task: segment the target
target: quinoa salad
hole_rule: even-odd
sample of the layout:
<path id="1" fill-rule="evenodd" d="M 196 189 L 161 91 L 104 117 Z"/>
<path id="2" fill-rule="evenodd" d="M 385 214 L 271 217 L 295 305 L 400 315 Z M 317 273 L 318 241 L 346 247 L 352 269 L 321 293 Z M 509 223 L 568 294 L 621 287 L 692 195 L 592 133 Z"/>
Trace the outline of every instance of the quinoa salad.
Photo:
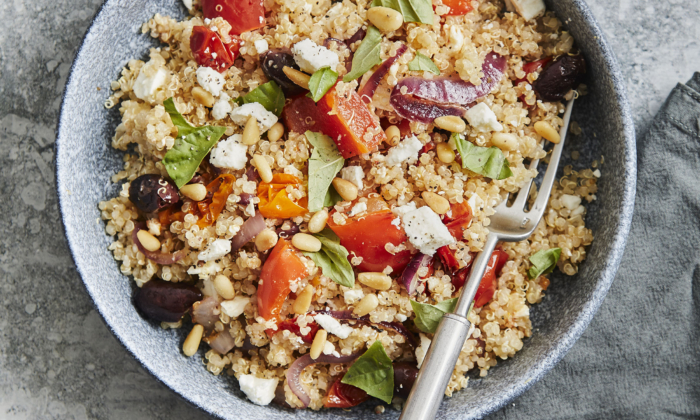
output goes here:
<path id="1" fill-rule="evenodd" d="M 125 152 L 123 169 L 111 178 L 122 186 L 118 196 L 99 204 L 115 260 L 137 286 L 133 301 L 142 316 L 166 328 L 187 330 L 181 349 L 184 357 L 202 357 L 207 371 L 235 377 L 247 398 L 255 404 L 315 409 L 352 407 L 369 400 L 383 413 L 385 403 L 400 409 L 411 388 L 442 314 L 452 311 L 476 255 L 483 249 L 494 207 L 537 175 L 528 162 L 546 158 L 553 143 L 558 143 L 565 101 L 585 92 L 586 63 L 560 20 L 538 0 L 221 0 L 183 0 L 190 15 L 182 21 L 156 14 L 141 30 L 162 43 L 143 60 L 129 60 L 105 105 L 118 108 L 122 117 L 111 146 Z M 447 396 L 468 386 L 469 378 L 482 377 L 499 361 L 514 357 L 533 333 L 530 308 L 544 299 L 552 270 L 575 276 L 594 237 L 585 224 L 586 204 L 595 200 L 602 159 L 585 168 L 563 167 L 564 176 L 555 184 L 544 216 L 529 240 L 499 244 L 491 256 L 467 319 L 473 324 L 446 391 Z M 581 133 L 575 122 L 570 132 Z"/>

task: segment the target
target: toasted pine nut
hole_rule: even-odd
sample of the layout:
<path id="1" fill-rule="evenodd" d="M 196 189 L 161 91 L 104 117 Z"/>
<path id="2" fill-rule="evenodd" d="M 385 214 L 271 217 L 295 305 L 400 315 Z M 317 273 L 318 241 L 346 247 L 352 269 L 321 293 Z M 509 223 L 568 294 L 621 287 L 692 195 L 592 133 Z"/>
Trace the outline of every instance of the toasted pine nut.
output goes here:
<path id="1" fill-rule="evenodd" d="M 212 108 L 216 101 L 211 93 L 198 86 L 197 86 L 192 89 L 192 95 L 195 100 L 201 104 L 207 107 Z"/>
<path id="2" fill-rule="evenodd" d="M 440 128 L 451 132 L 460 133 L 466 130 L 466 124 L 463 119 L 457 116 L 443 116 L 435 119 L 434 122 L 435 125 Z"/>
<path id="3" fill-rule="evenodd" d="M 448 144 L 443 142 L 444 143 L 438 143 L 436 147 L 437 155 L 440 161 L 444 163 L 452 163 L 455 159 L 456 155 L 454 151 Z"/>
<path id="4" fill-rule="evenodd" d="M 245 125 L 244 130 L 242 134 L 242 144 L 247 145 L 253 145 L 257 143 L 260 139 L 260 132 L 257 119 L 251 115 L 248 119 Z"/>
<path id="5" fill-rule="evenodd" d="M 235 298 L 235 291 L 232 283 L 226 276 L 222 275 L 217 275 L 214 280 L 214 287 L 218 295 L 220 295 L 223 299 L 228 300 Z"/>
<path id="6" fill-rule="evenodd" d="M 272 248 L 276 245 L 278 241 L 278 237 L 277 233 L 270 229 L 265 229 L 256 236 L 255 240 L 255 244 L 257 249 L 262 252 L 266 251 Z"/>
<path id="7" fill-rule="evenodd" d="M 284 134 L 284 127 L 283 123 L 277 122 L 268 130 L 267 135 L 269 141 L 271 142 L 275 142 L 281 139 Z"/>
<path id="8" fill-rule="evenodd" d="M 329 215 L 327 210 L 323 209 L 315 213 L 311 218 L 308 223 L 308 228 L 309 232 L 314 233 L 319 233 L 325 228 Z"/>
<path id="9" fill-rule="evenodd" d="M 493 145 L 503 150 L 512 151 L 517 150 L 519 143 L 518 138 L 514 134 L 508 133 L 493 133 L 491 140 Z"/>
<path id="10" fill-rule="evenodd" d="M 559 143 L 561 139 L 559 134 L 548 122 L 544 121 L 539 121 L 534 124 L 534 128 L 537 133 L 538 134 L 547 140 L 555 144 Z"/>
<path id="11" fill-rule="evenodd" d="M 292 82 L 305 89 L 309 90 L 308 83 L 309 85 L 310 76 L 307 74 L 292 68 L 288 66 L 284 66 L 283 71 Z"/>
<path id="12" fill-rule="evenodd" d="M 185 340 L 183 344 L 183 353 L 188 357 L 193 356 L 197 351 L 201 342 L 204 330 L 203 326 L 197 323 L 192 329 Z"/>
<path id="13" fill-rule="evenodd" d="M 253 157 L 252 162 L 256 168 L 263 182 L 267 183 L 271 182 L 273 176 L 271 168 L 265 157 L 259 154 L 255 154 Z"/>
<path id="14" fill-rule="evenodd" d="M 321 250 L 322 244 L 320 240 L 313 236 L 308 234 L 302 233 L 296 233 L 292 238 L 292 245 L 298 249 L 302 251 L 311 252 L 317 252 Z"/>
<path id="15" fill-rule="evenodd" d="M 374 310 L 379 304 L 378 299 L 376 295 L 371 293 L 366 295 L 355 307 L 354 312 L 357 316 L 363 316 L 368 314 Z"/>
<path id="16" fill-rule="evenodd" d="M 433 192 L 425 191 L 421 195 L 424 200 L 429 207 L 436 213 L 441 215 L 445 214 L 449 211 L 450 207 L 449 201 L 445 198 Z"/>
<path id="17" fill-rule="evenodd" d="M 384 33 L 394 31 L 400 28 L 403 23 L 403 15 L 399 12 L 390 8 L 384 7 L 371 7 L 367 12 L 367 17 L 370 22 L 382 32 Z"/>
<path id="18" fill-rule="evenodd" d="M 297 295 L 297 297 L 292 306 L 294 313 L 298 315 L 303 315 L 307 313 L 312 301 L 314 290 L 313 286 L 309 284 L 302 292 Z"/>
<path id="19" fill-rule="evenodd" d="M 400 130 L 397 126 L 393 125 L 387 128 L 385 132 L 387 139 L 387 143 L 391 146 L 397 146 L 400 141 L 400 139 L 401 135 Z"/>
<path id="20" fill-rule="evenodd" d="M 358 274 L 358 281 L 363 284 L 374 289 L 384 291 L 390 289 L 392 281 L 390 277 L 384 273 L 378 272 L 367 272 Z"/>
<path id="21" fill-rule="evenodd" d="M 193 184 L 189 184 L 184 186 L 180 188 L 180 192 L 186 197 L 194 201 L 201 201 L 205 199 L 207 194 L 206 187 L 202 184 L 197 183 Z"/>
<path id="22" fill-rule="evenodd" d="M 327 340 L 327 331 L 322 329 L 317 331 L 310 349 L 310 357 L 315 360 L 320 356 Z"/>
<path id="23" fill-rule="evenodd" d="M 338 193 L 343 199 L 345 201 L 352 201 L 356 199 L 358 195 L 358 189 L 356 185 L 349 181 L 341 178 L 333 178 L 332 184 L 335 188 Z"/>
<path id="24" fill-rule="evenodd" d="M 145 230 L 139 230 L 137 233 L 137 237 L 142 246 L 149 251 L 154 252 L 159 250 L 161 246 L 160 241 L 150 233 Z"/>

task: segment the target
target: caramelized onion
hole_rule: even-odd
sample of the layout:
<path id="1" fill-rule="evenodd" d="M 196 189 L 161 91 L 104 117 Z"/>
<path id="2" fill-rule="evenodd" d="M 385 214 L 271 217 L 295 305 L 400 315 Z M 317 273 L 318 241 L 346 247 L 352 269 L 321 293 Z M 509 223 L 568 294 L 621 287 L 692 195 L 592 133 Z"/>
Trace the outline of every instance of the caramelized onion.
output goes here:
<path id="1" fill-rule="evenodd" d="M 211 335 L 204 340 L 208 343 L 210 347 L 222 355 L 226 354 L 235 347 L 235 339 L 231 335 L 228 328 L 220 332 L 216 332 Z"/>
<path id="2" fill-rule="evenodd" d="M 364 102 L 367 104 L 371 103 L 375 91 L 383 77 L 384 77 L 394 63 L 401 55 L 407 51 L 407 46 L 403 43 L 396 52 L 395 56 L 391 57 L 384 61 L 370 77 L 358 93 Z"/>
<path id="3" fill-rule="evenodd" d="M 348 363 L 359 357 L 360 353 L 352 354 L 354 355 L 335 357 L 337 356 L 321 354 L 315 361 L 309 354 L 297 358 L 286 372 L 287 383 L 292 391 L 299 399 L 302 403 L 304 408 L 306 408 L 310 402 L 310 398 L 304 389 L 300 381 L 300 375 L 305 368 L 313 364 L 320 363 L 332 363 L 336 364 L 343 363 Z"/>
<path id="4" fill-rule="evenodd" d="M 259 211 L 255 215 L 244 222 L 239 231 L 231 240 L 231 253 L 236 251 L 246 244 L 263 230 L 266 228 L 265 220 Z"/>
<path id="5" fill-rule="evenodd" d="M 145 228 L 144 223 L 136 223 L 132 235 L 132 240 L 139 250 L 141 252 L 149 259 L 161 265 L 170 265 L 180 260 L 185 256 L 186 250 L 180 250 L 173 253 L 165 253 L 157 251 L 149 251 L 142 245 L 137 236 L 137 232 Z"/>
<path id="6" fill-rule="evenodd" d="M 418 272 L 421 267 L 428 266 L 433 257 L 418 252 L 411 260 L 404 270 L 401 277 L 401 281 L 410 296 L 414 294 L 418 285 L 419 277 Z"/>

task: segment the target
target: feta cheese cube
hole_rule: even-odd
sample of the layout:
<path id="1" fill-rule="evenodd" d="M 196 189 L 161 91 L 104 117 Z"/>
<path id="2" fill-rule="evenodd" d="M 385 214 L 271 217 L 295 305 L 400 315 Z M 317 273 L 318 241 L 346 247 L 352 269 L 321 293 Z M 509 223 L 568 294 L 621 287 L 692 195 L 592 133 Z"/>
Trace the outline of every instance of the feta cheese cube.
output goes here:
<path id="1" fill-rule="evenodd" d="M 360 202 L 353 206 L 349 215 L 351 217 L 353 217 L 363 212 L 367 211 L 367 207 L 366 203 L 362 202 Z"/>
<path id="2" fill-rule="evenodd" d="M 183 3 L 188 10 L 189 11 L 191 11 L 193 7 L 192 0 L 183 0 Z"/>
<path id="3" fill-rule="evenodd" d="M 385 162 L 387 166 L 391 167 L 406 161 L 409 163 L 414 163 L 418 158 L 418 153 L 423 147 L 422 143 L 418 140 L 416 136 L 414 135 L 406 138 L 398 145 L 391 148 L 387 154 Z"/>
<path id="4" fill-rule="evenodd" d="M 217 101 L 212 108 L 211 113 L 212 117 L 216 120 L 220 120 L 225 118 L 233 109 L 230 99 L 229 95 L 224 92 L 220 92 L 220 97 Z"/>
<path id="5" fill-rule="evenodd" d="M 263 39 L 258 40 L 254 41 L 254 45 L 258 53 L 258 54 L 262 54 L 266 52 L 269 48 L 269 45 L 267 41 Z"/>
<path id="6" fill-rule="evenodd" d="M 242 134 L 235 134 L 224 140 L 219 141 L 211 151 L 210 156 L 210 163 L 216 167 L 221 168 L 225 168 L 239 170 L 244 168 L 248 160 L 247 151 L 247 147 L 241 143 L 242 138 Z"/>
<path id="7" fill-rule="evenodd" d="M 499 123 L 495 114 L 486 104 L 482 102 L 468 110 L 465 115 L 470 125 L 479 132 L 503 131 L 503 126 Z"/>
<path id="8" fill-rule="evenodd" d="M 200 86 L 211 94 L 216 97 L 219 96 L 224 86 L 225 79 L 220 73 L 213 69 L 208 67 L 199 67 L 196 71 L 197 81 Z"/>
<path id="9" fill-rule="evenodd" d="M 522 17 L 527 21 L 534 19 L 545 14 L 546 8 L 543 0 L 506 0 L 511 3 L 511 7 Z"/>
<path id="10" fill-rule="evenodd" d="M 361 300 L 364 296 L 364 293 L 362 289 L 358 288 L 359 289 L 354 289 L 348 290 L 344 292 L 344 300 L 346 304 L 351 305 L 356 303 Z"/>
<path id="11" fill-rule="evenodd" d="M 332 354 L 335 352 L 335 347 L 332 342 L 328 341 L 326 341 L 323 348 L 322 352 L 327 355 Z"/>
<path id="12" fill-rule="evenodd" d="M 422 333 L 420 333 L 420 343 L 419 347 L 415 349 L 415 354 L 417 362 L 417 367 L 420 369 L 430 346 L 433 341 Z"/>
<path id="13" fill-rule="evenodd" d="M 325 330 L 329 333 L 335 335 L 340 338 L 343 339 L 347 338 L 353 330 L 353 328 L 347 325 L 340 324 L 340 322 L 331 316 L 324 314 L 319 314 L 314 316 L 314 320 Z"/>
<path id="14" fill-rule="evenodd" d="M 231 244 L 230 240 L 221 239 L 217 239 L 209 245 L 205 250 L 199 253 L 198 259 L 204 261 L 210 261 L 222 258 L 222 257 L 231 252 Z"/>
<path id="15" fill-rule="evenodd" d="M 562 204 L 568 209 L 572 211 L 576 209 L 581 203 L 581 197 L 567 194 L 563 194 L 560 198 L 561 205 Z"/>
<path id="16" fill-rule="evenodd" d="M 363 189 L 364 172 L 361 166 L 349 166 L 341 169 L 340 174 L 341 174 L 341 178 L 347 180 L 351 182 L 358 187 L 359 191 Z"/>
<path id="17" fill-rule="evenodd" d="M 454 243 L 455 239 L 450 233 L 446 226 L 442 222 L 439 216 L 428 206 L 425 206 L 405 214 L 402 219 L 404 229 L 409 240 L 421 253 L 432 256 L 436 251 L 440 247 Z"/>
<path id="18" fill-rule="evenodd" d="M 308 38 L 295 44 L 292 48 L 292 52 L 296 63 L 304 71 L 312 74 L 324 67 L 329 67 L 334 71 L 339 63 L 339 59 L 336 53 L 323 46 L 318 45 Z"/>
<path id="19" fill-rule="evenodd" d="M 259 129 L 261 134 L 270 129 L 278 120 L 277 116 L 273 113 L 268 111 L 261 104 L 256 102 L 248 103 L 234 109 L 230 112 L 230 116 L 233 122 L 241 126 L 244 126 L 251 115 L 255 117 L 258 122 Z"/>
<path id="20" fill-rule="evenodd" d="M 410 202 L 406 204 L 405 205 L 396 207 L 392 209 L 392 212 L 396 215 L 400 217 L 402 217 L 407 213 L 417 209 L 416 203 L 414 202 Z"/>
<path id="21" fill-rule="evenodd" d="M 220 306 L 222 311 L 231 318 L 237 318 L 244 312 L 245 308 L 250 301 L 250 297 L 240 296 L 236 296 L 234 299 L 221 302 Z"/>
<path id="22" fill-rule="evenodd" d="M 165 84 L 167 76 L 167 71 L 156 62 L 151 60 L 142 67 L 134 83 L 133 88 L 134 93 L 138 98 L 148 102 L 154 102 L 154 97 L 153 96 L 159 88 L 160 88 Z"/>
<path id="23" fill-rule="evenodd" d="M 240 388 L 253 403 L 260 405 L 267 405 L 274 399 L 277 386 L 279 379 L 275 378 L 268 379 L 264 378 L 259 378 L 252 374 L 247 375 L 242 375 L 238 378 L 239 382 Z"/>

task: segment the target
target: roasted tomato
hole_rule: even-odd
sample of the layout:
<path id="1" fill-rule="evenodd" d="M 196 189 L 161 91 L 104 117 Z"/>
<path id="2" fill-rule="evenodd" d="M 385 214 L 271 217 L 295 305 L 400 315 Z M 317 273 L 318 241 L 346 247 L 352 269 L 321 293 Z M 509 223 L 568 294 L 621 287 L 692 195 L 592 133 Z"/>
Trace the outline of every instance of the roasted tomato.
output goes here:
<path id="1" fill-rule="evenodd" d="M 223 174 L 207 185 L 207 201 L 205 199 L 206 209 L 201 207 L 199 208 L 202 215 L 197 223 L 200 228 L 203 228 L 211 225 L 216 220 L 226 204 L 228 197 L 233 192 L 233 184 L 235 181 L 235 176 L 228 174 Z M 199 202 L 198 205 L 202 203 L 204 202 Z"/>
<path id="2" fill-rule="evenodd" d="M 260 200 L 259 209 L 263 217 L 270 218 L 280 218 L 282 219 L 294 217 L 307 213 L 307 198 L 305 197 L 297 202 L 290 198 L 286 190 L 287 186 L 301 187 L 302 185 L 300 180 L 292 175 L 284 174 L 275 174 L 270 183 L 261 182 L 258 186 L 257 195 Z"/>
<path id="3" fill-rule="evenodd" d="M 308 130 L 318 132 L 323 132 L 322 125 L 325 119 L 320 118 L 320 112 L 315 102 L 310 98 L 304 95 L 300 95 L 290 99 L 285 105 L 283 109 L 282 118 L 286 127 L 291 131 L 298 133 L 304 133 Z"/>
<path id="4" fill-rule="evenodd" d="M 265 11 L 262 0 L 201 0 L 203 14 L 205 18 L 213 19 L 217 17 L 222 17 L 232 26 L 231 34 L 239 35 L 244 32 L 251 31 L 265 26 Z"/>
<path id="5" fill-rule="evenodd" d="M 454 272 L 459 269 L 459 263 L 454 254 L 452 250 L 447 246 L 443 246 L 437 249 L 437 253 L 439 258 L 442 263 L 449 271 Z"/>
<path id="6" fill-rule="evenodd" d="M 504 251 L 497 249 L 492 254 L 489 260 L 486 270 L 475 295 L 474 302 L 474 308 L 480 308 L 491 300 L 498 286 L 497 274 L 505 263 L 508 257 Z"/>
<path id="7" fill-rule="evenodd" d="M 467 202 L 463 201 L 462 203 L 455 203 L 451 204 L 450 209 L 451 211 L 444 217 L 443 222 L 447 227 L 450 232 L 458 241 L 463 239 L 464 232 L 470 225 L 472 218 L 472 213 L 471 208 Z"/>
<path id="8" fill-rule="evenodd" d="M 523 70 L 525 73 L 525 77 L 516 80 L 516 84 L 523 82 L 529 82 L 526 77 L 530 74 L 538 71 L 544 67 L 551 61 L 552 57 L 546 57 L 546 58 L 531 62 L 525 63 L 523 65 Z"/>
<path id="9" fill-rule="evenodd" d="M 443 0 L 443 4 L 450 7 L 450 11 L 445 15 L 450 16 L 459 16 L 464 15 L 468 13 L 473 10 L 472 0 Z"/>
<path id="10" fill-rule="evenodd" d="M 260 280 L 257 291 L 257 298 L 258 312 L 264 319 L 268 320 L 279 317 L 280 310 L 285 300 L 290 292 L 290 287 L 291 283 L 307 276 L 307 271 L 305 266 L 301 259 L 292 247 L 289 242 L 281 237 L 278 242 L 265 262 L 260 274 Z"/>
<path id="11" fill-rule="evenodd" d="M 324 407 L 347 408 L 356 406 L 369 399 L 369 397 L 367 393 L 361 389 L 354 386 L 342 383 L 342 377 L 339 377 L 331 386 L 324 398 Z"/>
<path id="12" fill-rule="evenodd" d="M 232 56 L 232 52 L 233 43 L 229 45 L 228 49 L 217 33 L 204 26 L 194 26 L 190 40 L 190 47 L 198 65 L 211 68 L 219 72 L 223 72 L 227 69 L 232 66 L 239 48 L 238 40 L 235 41 L 235 52 Z"/>
<path id="13" fill-rule="evenodd" d="M 314 338 L 320 327 L 316 322 L 312 322 L 307 325 L 311 330 L 305 335 L 302 334 L 299 326 L 297 323 L 297 318 L 296 317 L 292 319 L 288 319 L 281 321 L 278 325 L 277 331 L 287 330 L 292 332 L 298 336 L 301 337 L 304 342 L 311 344 Z M 271 335 L 275 332 L 270 330 L 269 335 Z"/>

